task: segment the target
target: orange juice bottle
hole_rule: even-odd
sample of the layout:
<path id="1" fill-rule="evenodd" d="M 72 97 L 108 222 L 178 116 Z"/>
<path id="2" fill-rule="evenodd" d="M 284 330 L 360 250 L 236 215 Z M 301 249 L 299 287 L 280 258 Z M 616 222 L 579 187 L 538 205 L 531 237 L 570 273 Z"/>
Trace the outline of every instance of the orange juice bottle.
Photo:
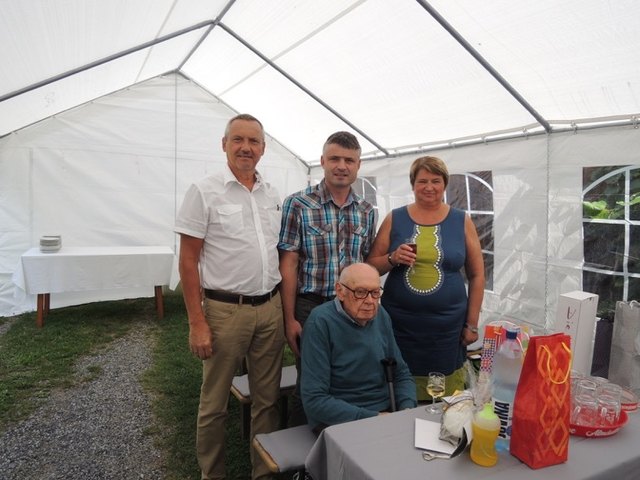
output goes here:
<path id="1" fill-rule="evenodd" d="M 495 445 L 500 429 L 500 421 L 493 408 L 490 402 L 484 405 L 483 409 L 475 414 L 472 424 L 473 440 L 472 439 L 470 454 L 472 461 L 479 465 L 489 467 L 494 466 L 498 460 L 498 456 Z"/>

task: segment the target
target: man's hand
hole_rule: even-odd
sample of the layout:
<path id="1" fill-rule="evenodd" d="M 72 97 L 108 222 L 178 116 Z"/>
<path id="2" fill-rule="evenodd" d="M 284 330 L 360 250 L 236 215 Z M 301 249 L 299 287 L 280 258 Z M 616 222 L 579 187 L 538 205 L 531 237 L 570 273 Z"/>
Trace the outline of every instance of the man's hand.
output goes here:
<path id="1" fill-rule="evenodd" d="M 199 323 L 190 324 L 189 337 L 189 343 L 191 352 L 196 356 L 202 360 L 209 358 L 212 354 L 212 338 L 211 331 L 208 324 L 205 322 L 197 322 Z"/>
<path id="2" fill-rule="evenodd" d="M 285 335 L 290 348 L 292 350 L 296 357 L 300 357 L 300 346 L 302 326 L 301 326 L 300 322 L 294 319 L 294 320 L 285 323 Z"/>
<path id="3" fill-rule="evenodd" d="M 205 240 L 184 234 L 181 235 L 179 268 L 185 304 L 189 321 L 189 346 L 192 353 L 203 360 L 212 356 L 212 336 L 210 328 L 205 318 L 202 305 L 202 294 L 199 267 L 199 259 Z"/>

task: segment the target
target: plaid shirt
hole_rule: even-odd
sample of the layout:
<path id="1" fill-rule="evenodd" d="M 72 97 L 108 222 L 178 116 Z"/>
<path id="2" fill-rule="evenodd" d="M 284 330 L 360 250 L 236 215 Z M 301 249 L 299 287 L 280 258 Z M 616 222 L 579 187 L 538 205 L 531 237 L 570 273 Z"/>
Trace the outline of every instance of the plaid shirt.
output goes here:
<path id="1" fill-rule="evenodd" d="M 283 203 L 282 222 L 278 246 L 280 250 L 299 252 L 298 293 L 313 293 L 326 297 L 335 296 L 335 285 L 342 269 L 350 264 L 364 261 L 369 253 L 376 233 L 377 212 L 371 204 L 360 197 L 352 190 L 346 203 L 341 207 L 335 205 L 323 179 L 319 185 L 311 186 L 300 192 L 288 196 Z"/>

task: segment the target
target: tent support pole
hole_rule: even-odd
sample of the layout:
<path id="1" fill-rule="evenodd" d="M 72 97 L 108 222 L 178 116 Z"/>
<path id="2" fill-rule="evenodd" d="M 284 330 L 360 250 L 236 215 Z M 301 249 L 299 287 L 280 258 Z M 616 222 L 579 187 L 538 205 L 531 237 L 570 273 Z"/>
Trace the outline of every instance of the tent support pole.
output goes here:
<path id="1" fill-rule="evenodd" d="M 275 70 L 317 102 L 351 128 L 386 155 L 389 153 L 387 150 L 347 119 L 295 79 L 285 71 L 273 62 L 235 32 L 220 21 L 219 26 L 259 57 L 263 61 Z"/>
<path id="2" fill-rule="evenodd" d="M 106 57 L 43 80 L 7 94 L 0 96 L 0 102 L 10 99 L 17 96 L 34 90 L 90 69 L 120 58 L 135 52 L 145 49 L 190 32 L 209 26 L 214 25 L 215 21 L 205 21 L 184 29 L 172 33 L 167 35 Z"/>
<path id="3" fill-rule="evenodd" d="M 547 120 L 541 115 L 522 97 L 518 91 L 514 88 L 493 68 L 489 62 L 463 38 L 452 25 L 447 22 L 429 3 L 423 0 L 416 0 L 444 29 L 494 77 L 543 127 L 546 132 L 550 133 L 552 129 Z"/>

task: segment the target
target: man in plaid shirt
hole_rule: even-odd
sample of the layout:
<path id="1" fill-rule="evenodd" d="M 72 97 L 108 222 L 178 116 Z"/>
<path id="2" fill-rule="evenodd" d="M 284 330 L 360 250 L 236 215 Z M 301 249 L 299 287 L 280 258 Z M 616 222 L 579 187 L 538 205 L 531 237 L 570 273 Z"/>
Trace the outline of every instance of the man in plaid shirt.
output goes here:
<path id="1" fill-rule="evenodd" d="M 282 225 L 278 247 L 280 253 L 281 293 L 287 342 L 296 356 L 298 375 L 296 390 L 292 398 L 289 426 L 304 424 L 306 419 L 299 396 L 300 361 L 300 336 L 304 322 L 313 308 L 335 297 L 335 285 L 342 270 L 350 264 L 363 262 L 369 253 L 376 233 L 377 213 L 373 206 L 354 192 L 351 186 L 355 181 L 361 162 L 360 157 L 361 149 L 356 136 L 347 132 L 337 132 L 329 136 L 323 147 L 321 162 L 324 172 L 324 179 L 317 185 L 288 196 L 283 203 Z"/>

